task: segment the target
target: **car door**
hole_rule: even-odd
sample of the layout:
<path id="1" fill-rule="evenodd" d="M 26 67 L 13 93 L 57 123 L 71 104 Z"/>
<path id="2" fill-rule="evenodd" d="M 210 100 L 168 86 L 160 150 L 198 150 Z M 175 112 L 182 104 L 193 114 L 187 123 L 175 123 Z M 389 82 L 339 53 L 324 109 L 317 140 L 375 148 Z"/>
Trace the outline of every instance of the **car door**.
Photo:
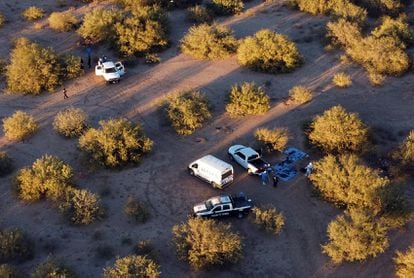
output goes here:
<path id="1" fill-rule="evenodd" d="M 236 152 L 234 155 L 234 157 L 237 163 L 242 166 L 242 167 L 247 168 L 246 157 L 240 152 Z"/>
<path id="2" fill-rule="evenodd" d="M 121 62 L 117 62 L 116 64 L 115 62 L 115 66 L 117 71 L 120 75 L 120 76 L 124 75 L 125 71 L 125 69 L 122 63 Z"/>
<path id="3" fill-rule="evenodd" d="M 220 205 L 218 205 L 212 209 L 212 215 L 210 216 L 215 217 L 220 216 L 222 212 L 222 206 Z"/>
<path id="4" fill-rule="evenodd" d="M 96 67 L 95 65 L 95 75 L 99 76 L 103 75 L 103 67 L 101 65 L 97 65 Z"/>
<path id="5" fill-rule="evenodd" d="M 222 206 L 222 215 L 229 215 L 231 211 L 231 207 L 230 204 L 226 204 Z"/>

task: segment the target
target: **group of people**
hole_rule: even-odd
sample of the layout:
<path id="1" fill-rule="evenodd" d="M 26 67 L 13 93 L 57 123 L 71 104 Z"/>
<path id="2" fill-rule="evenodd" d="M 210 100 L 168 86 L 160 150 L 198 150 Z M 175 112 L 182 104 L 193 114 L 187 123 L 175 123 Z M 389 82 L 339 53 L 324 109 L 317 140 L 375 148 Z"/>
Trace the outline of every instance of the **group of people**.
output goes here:
<path id="1" fill-rule="evenodd" d="M 268 168 L 260 174 L 262 185 L 267 185 L 269 182 L 270 179 L 273 183 L 273 187 L 277 187 L 279 180 L 278 176 L 277 176 L 275 171 L 271 168 Z M 304 168 L 305 174 L 308 178 L 310 176 L 313 171 L 313 166 L 312 162 L 308 162 L 310 163 Z"/>

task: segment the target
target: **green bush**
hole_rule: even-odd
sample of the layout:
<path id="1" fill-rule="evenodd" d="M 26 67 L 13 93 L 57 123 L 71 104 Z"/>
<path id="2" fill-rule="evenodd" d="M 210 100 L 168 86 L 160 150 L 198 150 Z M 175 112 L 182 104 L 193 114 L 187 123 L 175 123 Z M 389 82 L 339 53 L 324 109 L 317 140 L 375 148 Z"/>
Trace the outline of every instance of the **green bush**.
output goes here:
<path id="1" fill-rule="evenodd" d="M 310 131 L 308 135 L 309 140 L 314 144 L 318 146 L 327 152 L 362 151 L 368 140 L 368 127 L 361 121 L 356 113 L 348 113 L 342 106 L 338 105 L 327 110 L 321 115 L 316 116 L 313 120 L 310 126 Z"/>
<path id="2" fill-rule="evenodd" d="M 61 32 L 66 32 L 70 31 L 76 27 L 76 26 L 79 22 L 75 15 L 74 15 L 72 11 L 66 11 L 64 12 L 55 12 L 51 13 L 48 19 L 49 25 L 51 29 Z"/>
<path id="3" fill-rule="evenodd" d="M 70 188 L 65 191 L 62 203 L 60 205 L 60 209 L 65 213 L 66 213 L 72 222 L 72 223 L 80 225 L 87 225 L 92 223 L 101 218 L 103 214 L 103 209 L 99 197 L 95 194 L 87 190 Z"/>
<path id="4" fill-rule="evenodd" d="M 230 117 L 239 117 L 249 115 L 260 115 L 266 113 L 270 108 L 270 100 L 263 87 L 258 86 L 253 82 L 249 83 L 245 82 L 241 86 L 237 85 L 233 85 L 228 98 L 228 102 L 226 106 L 226 110 Z"/>
<path id="5" fill-rule="evenodd" d="M 332 81 L 335 85 L 341 88 L 345 88 L 350 86 L 352 85 L 352 81 L 351 76 L 343 72 L 341 72 L 334 75 Z"/>
<path id="6" fill-rule="evenodd" d="M 3 130 L 5 135 L 7 139 L 16 141 L 20 141 L 25 139 L 34 134 L 38 130 L 39 126 L 37 122 L 34 117 L 22 111 L 18 110 L 11 116 L 3 119 Z"/>
<path id="7" fill-rule="evenodd" d="M 7 154 L 6 152 L 2 151 L 0 151 L 0 177 L 6 176 L 6 175 L 10 174 L 13 170 L 13 162 Z"/>
<path id="8" fill-rule="evenodd" d="M 47 259 L 47 260 L 37 266 L 37 268 L 32 272 L 31 277 L 34 278 L 72 278 L 77 276 L 69 269 L 63 265 L 51 259 Z"/>
<path id="9" fill-rule="evenodd" d="M 414 166 L 414 130 L 412 130 L 404 141 L 398 147 L 396 151 L 392 155 L 394 159 L 398 161 L 404 166 Z"/>
<path id="10" fill-rule="evenodd" d="M 15 267 L 11 265 L 5 264 L 0 264 L 0 277 L 5 278 L 18 278 L 20 277 L 19 273 Z"/>
<path id="11" fill-rule="evenodd" d="M 0 13 L 0 27 L 2 27 L 6 21 L 6 19 L 4 15 Z"/>
<path id="12" fill-rule="evenodd" d="M 239 63 L 255 71 L 270 73 L 282 73 L 291 72 L 302 64 L 302 58 L 295 44 L 289 40 L 287 36 L 279 34 L 267 29 L 262 29 L 253 36 L 248 37 L 243 40 L 242 41 L 237 51 L 237 58 Z"/>
<path id="13" fill-rule="evenodd" d="M 63 55 L 61 58 L 62 69 L 62 73 L 61 73 L 65 78 L 66 79 L 73 79 L 82 76 L 84 73 L 81 62 L 81 58 L 73 55 Z"/>
<path id="14" fill-rule="evenodd" d="M 398 251 L 396 252 L 396 256 L 394 259 L 395 264 L 396 272 L 395 274 L 397 278 L 409 278 L 414 276 L 414 247 L 410 247 L 405 253 Z"/>
<path id="15" fill-rule="evenodd" d="M 306 103 L 311 101 L 313 97 L 313 95 L 312 91 L 304 86 L 302 86 L 298 85 L 300 86 L 295 86 L 289 90 L 289 98 L 288 102 L 293 104 L 298 105 Z"/>
<path id="16" fill-rule="evenodd" d="M 282 152 L 285 148 L 288 142 L 289 138 L 288 130 L 285 128 L 280 128 L 270 129 L 264 128 L 260 128 L 255 131 L 255 136 L 256 140 L 260 142 L 263 147 L 269 152 L 277 151 Z"/>
<path id="17" fill-rule="evenodd" d="M 392 18 L 388 16 L 381 18 L 382 23 L 376 28 L 372 31 L 372 35 L 376 38 L 387 37 L 392 37 L 396 40 L 406 45 L 404 46 L 411 46 L 414 41 L 414 36 L 409 24 L 407 22 L 407 15 L 401 15 L 397 18 Z"/>
<path id="18" fill-rule="evenodd" d="M 144 135 L 142 128 L 139 124 L 135 124 L 123 118 L 118 118 L 105 121 L 99 121 L 100 129 L 89 128 L 80 138 L 79 141 L 79 148 L 90 155 L 92 159 L 101 164 L 108 167 L 115 167 L 120 166 L 129 162 L 138 163 L 143 155 L 151 151 L 153 143 L 153 141 Z"/>
<path id="19" fill-rule="evenodd" d="M 204 6 L 198 5 L 196 5 L 191 7 L 187 8 L 187 17 L 189 21 L 198 24 L 207 23 L 211 23 L 213 20 L 213 16 L 210 10 L 208 9 Z"/>
<path id="20" fill-rule="evenodd" d="M 125 206 L 124 209 L 125 214 L 130 217 L 134 219 L 135 221 L 143 223 L 147 221 L 150 217 L 150 213 L 146 204 L 143 203 L 138 200 L 131 197 L 129 197 Z"/>
<path id="21" fill-rule="evenodd" d="M 33 252 L 33 244 L 27 237 L 23 232 L 18 229 L 4 229 L 0 231 L 0 263 L 8 262 L 16 259 L 22 261 L 27 260 L 32 258 Z"/>
<path id="22" fill-rule="evenodd" d="M 6 74 L 8 91 L 29 94 L 38 94 L 43 90 L 53 91 L 60 83 L 60 74 L 61 70 L 58 61 L 58 55 L 50 48 L 43 48 L 37 44 L 30 41 L 24 38 L 20 38 L 16 42 L 11 54 L 11 61 Z"/>
<path id="23" fill-rule="evenodd" d="M 280 234 L 284 226 L 285 222 L 283 214 L 276 211 L 275 207 L 271 207 L 263 208 L 256 207 L 252 209 L 254 216 L 254 223 L 262 228 L 268 232 L 270 232 L 276 234 L 276 235 Z"/>
<path id="24" fill-rule="evenodd" d="M 45 14 L 44 10 L 40 8 L 35 6 L 30 6 L 32 7 L 29 7 L 23 11 L 22 16 L 27 20 L 31 21 L 39 19 L 45 16 Z"/>
<path id="25" fill-rule="evenodd" d="M 70 107 L 58 113 L 55 117 L 53 123 L 53 127 L 55 131 L 64 136 L 69 137 L 76 137 L 82 135 L 87 126 L 87 122 L 88 118 L 86 113 L 82 109 L 78 108 Z"/>
<path id="26" fill-rule="evenodd" d="M 328 234 L 329 242 L 322 246 L 323 252 L 329 256 L 333 262 L 338 264 L 344 261 L 362 261 L 370 257 L 375 257 L 385 251 L 388 246 L 387 229 L 380 222 L 376 221 L 370 213 L 364 211 L 354 210 L 350 210 L 344 215 L 339 216 L 328 225 Z"/>
<path id="27" fill-rule="evenodd" d="M 65 162 L 54 156 L 49 155 L 45 155 L 36 160 L 30 168 L 24 168 L 19 171 L 16 177 L 16 185 L 19 198 L 25 201 L 36 201 L 40 199 L 44 196 L 49 199 L 56 200 L 63 196 L 67 188 L 71 187 L 71 182 L 73 175 L 72 168 L 67 164 Z"/>
<path id="28" fill-rule="evenodd" d="M 77 32 L 87 43 L 96 43 L 110 39 L 113 39 L 115 32 L 115 23 L 121 21 L 124 16 L 121 11 L 114 9 L 109 10 L 101 9 L 95 9 L 90 12 L 86 14 L 80 27 Z"/>
<path id="29" fill-rule="evenodd" d="M 152 278 L 158 278 L 161 273 L 159 270 L 159 265 L 154 261 L 145 256 L 130 255 L 122 258 L 117 258 L 116 263 L 111 267 L 105 268 L 103 277 L 106 278 L 131 277 Z"/>
<path id="30" fill-rule="evenodd" d="M 199 92 L 195 91 L 188 91 L 190 92 L 185 92 L 177 96 L 170 97 L 167 102 L 166 111 L 167 116 L 173 127 L 179 135 L 189 135 L 193 133 L 196 129 L 202 127 L 203 123 L 211 117 L 211 115 L 207 98 Z"/>
<path id="31" fill-rule="evenodd" d="M 176 248 L 178 258 L 189 262 L 191 266 L 198 270 L 210 266 L 221 265 L 228 263 L 236 263 L 242 258 L 242 244 L 240 236 L 232 232 L 230 224 L 225 224 L 221 222 L 217 222 L 211 219 L 193 218 L 189 218 L 187 222 L 179 225 L 175 225 L 172 230 L 173 234 L 173 241 Z"/>
<path id="32" fill-rule="evenodd" d="M 208 8 L 212 10 L 215 14 L 220 15 L 227 15 L 240 14 L 244 7 L 243 1 L 241 0 L 213 0 L 208 4 Z"/>
<path id="33" fill-rule="evenodd" d="M 379 171 L 370 168 L 362 164 L 359 158 L 354 154 L 348 155 L 349 154 L 336 157 L 332 155 L 328 155 L 314 164 L 314 171 L 309 177 L 315 187 L 321 194 L 323 198 L 340 206 L 353 207 L 360 207 L 370 209 L 378 214 L 382 209 L 381 204 L 380 189 L 386 188 L 390 182 L 387 178 L 380 176 Z"/>
<path id="34" fill-rule="evenodd" d="M 181 48 L 182 52 L 191 56 L 197 59 L 222 59 L 230 56 L 237 51 L 237 41 L 231 30 L 224 26 L 214 25 L 202 24 L 200 25 L 191 27 L 188 32 L 181 41 Z"/>

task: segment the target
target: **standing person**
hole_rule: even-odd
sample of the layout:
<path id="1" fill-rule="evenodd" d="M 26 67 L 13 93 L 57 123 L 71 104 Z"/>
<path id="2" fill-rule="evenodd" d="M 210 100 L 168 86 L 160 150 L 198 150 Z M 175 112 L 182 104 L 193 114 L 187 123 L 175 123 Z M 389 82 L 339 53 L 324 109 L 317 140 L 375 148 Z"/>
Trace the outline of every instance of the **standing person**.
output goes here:
<path id="1" fill-rule="evenodd" d="M 63 93 L 64 99 L 68 99 L 70 97 L 68 97 L 66 88 L 64 86 L 62 93 Z"/>
<path id="2" fill-rule="evenodd" d="M 262 183 L 263 186 L 267 185 L 268 181 L 268 176 L 267 171 L 264 171 L 260 174 Z"/>
<path id="3" fill-rule="evenodd" d="M 88 64 L 89 70 L 91 67 L 91 54 L 92 50 L 90 46 L 89 45 L 86 49 Z"/>
<path id="4" fill-rule="evenodd" d="M 273 187 L 275 187 L 276 189 L 279 179 L 276 174 L 277 173 L 273 173 L 272 177 L 273 183 Z"/>
<path id="5" fill-rule="evenodd" d="M 306 173 L 304 174 L 308 177 L 309 177 L 313 170 L 313 166 L 312 162 L 308 162 L 310 163 L 305 167 Z"/>
<path id="6" fill-rule="evenodd" d="M 80 59 L 80 69 L 83 70 L 84 70 L 84 61 L 81 57 Z"/>

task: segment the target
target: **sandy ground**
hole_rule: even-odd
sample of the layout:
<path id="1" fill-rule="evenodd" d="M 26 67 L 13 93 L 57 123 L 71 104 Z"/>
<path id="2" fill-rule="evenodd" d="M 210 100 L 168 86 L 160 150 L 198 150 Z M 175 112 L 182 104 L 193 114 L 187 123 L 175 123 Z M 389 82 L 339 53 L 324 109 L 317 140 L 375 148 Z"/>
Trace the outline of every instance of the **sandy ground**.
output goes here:
<path id="1" fill-rule="evenodd" d="M 0 132 L 0 149 L 8 151 L 18 168 L 31 165 L 34 160 L 47 153 L 59 156 L 75 168 L 77 186 L 103 194 L 102 200 L 107 208 L 107 218 L 100 222 L 86 227 L 70 226 L 53 205 L 45 201 L 33 204 L 20 203 L 14 195 L 11 186 L 11 176 L 0 179 L 0 227 L 19 227 L 28 232 L 36 243 L 36 258 L 18 266 L 25 272 L 29 272 L 48 256 L 61 259 L 78 273 L 80 277 L 100 277 L 103 268 L 112 264 L 116 256 L 108 260 L 96 258 L 96 247 L 112 246 L 116 255 L 122 256 L 132 253 L 132 244 L 121 244 L 125 239 L 138 240 L 149 239 L 153 242 L 164 277 L 389 277 L 394 274 L 392 258 L 396 249 L 405 249 L 414 242 L 414 222 L 410 222 L 406 228 L 390 233 L 390 247 L 384 254 L 363 263 L 333 265 L 321 251 L 320 244 L 326 242 L 326 226 L 341 211 L 313 196 L 310 185 L 302 175 L 290 182 L 282 182 L 278 188 L 263 187 L 257 178 L 249 177 L 240 167 L 235 165 L 236 182 L 225 191 L 230 193 L 245 192 L 259 204 L 273 204 L 286 216 L 286 226 L 281 236 L 275 237 L 259 230 L 247 220 L 226 219 L 243 237 L 245 259 L 239 264 L 212 271 L 193 272 L 186 263 L 177 261 L 171 241 L 171 226 L 185 220 L 193 204 L 220 193 L 206 184 L 192 178 L 186 172 L 187 164 L 209 152 L 225 160 L 227 147 L 235 143 L 250 144 L 256 127 L 288 127 L 292 137 L 289 145 L 304 149 L 303 123 L 334 105 L 340 104 L 350 111 L 358 112 L 363 121 L 376 130 L 379 152 L 384 153 L 397 145 L 414 126 L 414 95 L 412 71 L 401 77 L 388 79 L 384 87 L 372 88 L 360 66 L 339 64 L 340 51 L 326 52 L 321 42 L 324 32 L 323 27 L 327 19 L 322 17 L 313 17 L 287 9 L 279 4 L 267 5 L 254 1 L 247 4 L 251 9 L 242 15 L 219 20 L 233 29 L 238 38 L 250 35 L 262 28 L 268 28 L 286 34 L 296 42 L 305 60 L 305 65 L 291 74 L 275 75 L 256 73 L 239 67 L 234 57 L 221 61 L 198 61 L 178 52 L 178 42 L 189 26 L 182 11 L 170 12 L 172 47 L 161 54 L 162 62 L 154 66 L 140 64 L 128 70 L 125 80 L 115 85 L 107 85 L 89 70 L 84 77 L 65 84 L 70 98 L 64 101 L 61 92 L 36 96 L 27 96 L 0 94 L 0 118 L 8 116 L 18 109 L 31 113 L 41 122 L 41 131 L 27 141 L 18 143 L 9 142 Z M 121 116 L 143 123 L 146 132 L 155 142 L 154 151 L 138 166 L 120 171 L 103 169 L 91 170 L 86 167 L 76 146 L 76 140 L 63 139 L 52 130 L 51 122 L 56 113 L 70 106 L 80 107 L 88 112 L 92 126 L 96 126 L 99 120 Z M 0 10 L 11 21 L 0 30 L 0 56 L 7 57 L 13 38 L 26 36 L 44 45 L 53 46 L 58 52 L 66 51 L 84 55 L 84 50 L 77 46 L 78 36 L 74 33 L 56 33 L 48 28 L 46 19 L 38 22 L 42 29 L 36 29 L 34 23 L 27 23 L 19 17 L 21 10 L 35 1 L 4 1 L 0 2 Z M 214 107 L 212 119 L 192 136 L 180 137 L 174 133 L 159 111 L 159 103 L 169 94 L 198 87 L 210 99 Z M 264 116 L 230 119 L 224 112 L 225 98 L 231 84 L 252 81 L 265 85 L 272 102 L 272 109 Z M 130 222 L 122 212 L 128 196 L 136 196 L 150 205 L 152 217 L 147 223 L 138 225 Z M 284 105 L 289 89 L 299 83 L 314 89 L 315 99 L 307 105 L 297 107 Z M 337 89 L 330 84 L 332 76 L 339 71 L 346 71 L 352 75 L 353 85 L 348 89 Z M 61 10 L 52 0 L 36 3 L 48 11 Z M 84 7 L 77 3 L 74 10 L 80 14 L 95 6 Z M 95 48 L 94 55 L 111 54 L 108 50 Z M 407 186 L 407 195 L 412 200 L 414 196 L 413 186 Z M 280 161 L 280 157 L 272 155 L 265 158 L 272 162 Z M 5 92 L 3 79 L 0 87 Z M 312 158 L 317 159 L 319 154 L 312 154 Z"/>

